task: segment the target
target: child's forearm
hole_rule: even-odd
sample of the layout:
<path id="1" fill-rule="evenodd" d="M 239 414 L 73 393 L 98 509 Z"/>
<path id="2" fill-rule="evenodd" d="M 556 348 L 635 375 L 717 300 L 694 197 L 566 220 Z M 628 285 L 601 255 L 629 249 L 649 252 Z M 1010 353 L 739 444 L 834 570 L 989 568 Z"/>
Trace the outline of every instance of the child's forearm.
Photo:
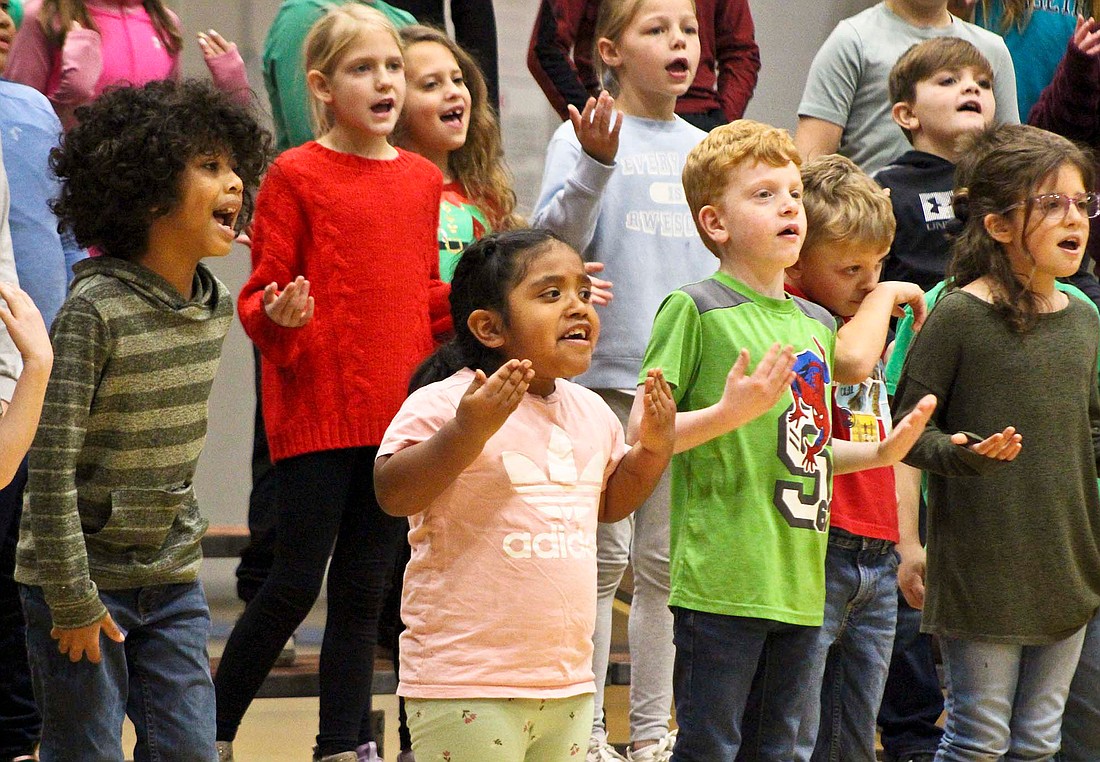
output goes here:
<path id="1" fill-rule="evenodd" d="M 653 451 L 637 444 L 623 458 L 610 477 L 601 502 L 599 520 L 605 523 L 615 522 L 628 516 L 648 498 L 659 481 L 671 457 L 671 450 L 663 453 Z"/>
<path id="2" fill-rule="evenodd" d="M 580 252 L 584 251 L 592 240 L 598 219 L 602 194 L 614 172 L 614 166 L 601 164 L 579 148 L 561 141 L 552 141 L 548 154 L 542 190 L 530 223 L 532 227 L 544 227 L 552 231 Z"/>
<path id="3" fill-rule="evenodd" d="M 743 420 L 721 402 L 699 410 L 679 412 L 676 413 L 674 453 L 681 453 L 728 433 L 747 423 L 750 419 Z"/>
<path id="4" fill-rule="evenodd" d="M 861 382 L 871 375 L 883 352 L 889 327 L 889 321 L 895 305 L 893 295 L 882 289 L 876 289 L 866 296 L 855 315 L 838 330 L 834 363 L 834 373 L 837 384 L 852 384 Z"/>
<path id="5" fill-rule="evenodd" d="M 896 489 L 899 536 L 899 546 L 920 545 L 919 528 L 919 510 L 920 494 L 922 471 L 899 462 L 894 467 Z"/>
<path id="6" fill-rule="evenodd" d="M 14 477 L 35 436 L 41 415 L 43 401 L 52 365 L 51 359 L 43 358 L 24 359 L 23 369 L 10 403 L 0 422 L 0 488 L 9 484 Z"/>
<path id="7" fill-rule="evenodd" d="M 849 473 L 892 465 L 889 461 L 883 458 L 878 443 L 870 442 L 853 442 L 846 440 L 840 440 L 833 438 L 832 443 L 832 449 L 835 475 Z"/>
<path id="8" fill-rule="evenodd" d="M 456 418 L 446 423 L 430 438 L 376 461 L 374 476 L 376 496 L 384 512 L 394 516 L 410 516 L 423 510 L 438 497 L 473 463 L 483 450 L 485 442 L 460 430 Z"/>

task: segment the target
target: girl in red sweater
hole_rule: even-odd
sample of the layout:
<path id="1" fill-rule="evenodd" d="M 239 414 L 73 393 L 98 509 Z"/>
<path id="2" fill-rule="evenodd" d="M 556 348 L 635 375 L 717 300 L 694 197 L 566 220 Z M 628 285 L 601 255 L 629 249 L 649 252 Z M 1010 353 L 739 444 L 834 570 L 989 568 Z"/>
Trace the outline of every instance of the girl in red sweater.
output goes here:
<path id="1" fill-rule="evenodd" d="M 331 9 L 311 30 L 303 50 L 318 139 L 282 153 L 266 176 L 257 199 L 252 253 L 253 273 L 239 297 L 241 323 L 262 354 L 263 410 L 278 483 L 277 544 L 271 574 L 246 609 L 229 639 L 216 679 L 219 753 L 226 760 L 242 717 L 286 641 L 307 614 L 318 595 L 329 556 L 328 611 L 320 663 L 320 725 L 314 758 L 334 762 L 377 760 L 369 719 L 373 656 L 379 611 L 407 523 L 383 513 L 375 500 L 372 465 L 384 431 L 401 404 L 413 369 L 433 348 L 433 334 L 449 328 L 446 284 L 439 282 L 436 236 L 442 181 L 440 170 L 429 161 L 387 143 L 405 98 L 403 60 L 397 33 L 381 13 L 360 4 Z"/>

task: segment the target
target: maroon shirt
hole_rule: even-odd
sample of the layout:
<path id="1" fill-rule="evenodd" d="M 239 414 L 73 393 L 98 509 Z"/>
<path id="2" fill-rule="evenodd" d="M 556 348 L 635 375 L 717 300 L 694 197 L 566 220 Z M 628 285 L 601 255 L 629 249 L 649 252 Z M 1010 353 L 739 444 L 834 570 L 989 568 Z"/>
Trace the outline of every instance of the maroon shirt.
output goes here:
<path id="1" fill-rule="evenodd" d="M 754 90 L 760 65 L 759 50 L 754 38 L 754 27 L 747 0 L 696 0 L 701 50 L 700 63 L 694 80 L 688 91 L 677 100 L 677 114 L 700 114 L 720 108 L 729 121 L 741 118 Z M 567 105 L 572 104 L 580 110 L 590 95 L 597 95 L 600 89 L 592 62 L 595 24 L 600 0 L 541 0 L 528 51 L 528 67 L 552 105 L 563 119 L 568 118 Z"/>

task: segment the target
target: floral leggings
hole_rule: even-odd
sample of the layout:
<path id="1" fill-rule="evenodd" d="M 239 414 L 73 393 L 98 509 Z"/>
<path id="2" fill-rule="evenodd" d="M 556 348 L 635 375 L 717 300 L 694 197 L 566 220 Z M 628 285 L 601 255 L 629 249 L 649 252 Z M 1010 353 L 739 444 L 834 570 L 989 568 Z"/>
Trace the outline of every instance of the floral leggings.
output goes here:
<path id="1" fill-rule="evenodd" d="M 577 696 L 553 699 L 407 699 L 406 704 L 414 751 L 418 762 L 565 762 L 585 759 L 592 720 L 593 704 L 592 693 Z"/>

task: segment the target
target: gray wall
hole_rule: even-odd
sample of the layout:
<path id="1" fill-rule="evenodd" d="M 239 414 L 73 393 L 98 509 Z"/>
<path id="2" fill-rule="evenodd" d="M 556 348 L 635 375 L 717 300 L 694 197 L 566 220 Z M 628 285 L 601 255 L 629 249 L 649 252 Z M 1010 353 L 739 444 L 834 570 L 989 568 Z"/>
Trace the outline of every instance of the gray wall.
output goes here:
<path id="1" fill-rule="evenodd" d="M 782 3 L 777 0 L 751 0 L 763 71 L 746 116 L 791 129 L 795 126 L 797 105 L 811 58 L 837 21 L 872 4 L 872 0 L 802 0 L 796 3 Z M 222 366 L 213 391 L 209 440 L 200 465 L 197 488 L 203 505 L 212 523 L 244 523 L 247 507 L 253 412 L 252 359 L 247 339 L 236 323 L 227 341 Z M 537 193 L 545 145 L 559 121 L 528 73 L 524 58 L 537 0 L 496 0 L 503 98 L 502 117 L 508 159 L 516 178 L 521 211 L 529 211 Z M 264 36 L 280 0 L 178 0 L 173 3 L 182 20 L 185 34 L 212 27 L 239 44 L 248 66 L 253 88 L 263 91 L 259 63 Z M 230 257 L 210 264 L 235 293 L 249 272 L 248 251 L 236 246 Z M 186 74 L 205 75 L 197 45 L 191 42 L 184 57 Z"/>

